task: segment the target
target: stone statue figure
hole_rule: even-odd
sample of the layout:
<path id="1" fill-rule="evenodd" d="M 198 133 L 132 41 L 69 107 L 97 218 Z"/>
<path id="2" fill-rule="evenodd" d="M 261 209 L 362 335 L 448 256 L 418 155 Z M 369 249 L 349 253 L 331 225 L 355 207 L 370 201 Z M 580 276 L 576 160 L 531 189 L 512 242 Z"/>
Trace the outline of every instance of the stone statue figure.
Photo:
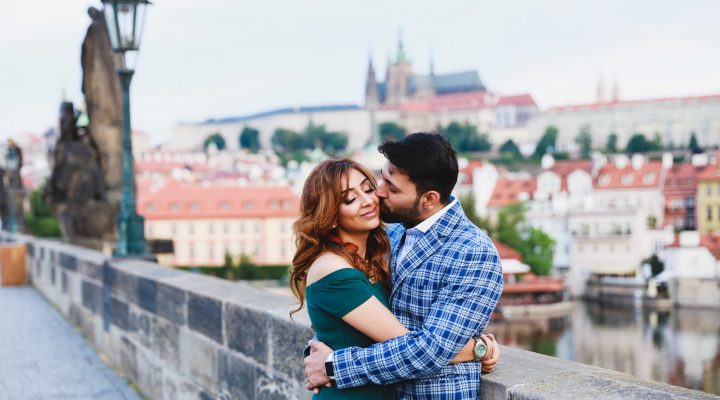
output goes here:
<path id="1" fill-rule="evenodd" d="M 122 197 L 122 123 L 121 90 L 119 79 L 113 61 L 113 55 L 102 12 L 94 7 L 90 7 L 87 12 L 92 20 L 82 45 L 81 60 L 83 75 L 82 86 L 89 123 L 88 128 L 90 136 L 97 147 L 104 186 L 105 195 L 111 201 L 119 203 Z"/>
<path id="2" fill-rule="evenodd" d="M 81 61 L 83 73 L 82 87 L 89 124 L 81 130 L 77 126 L 78 113 L 72 103 L 64 102 L 61 106 L 59 122 L 60 135 L 53 154 L 53 170 L 43 196 L 58 218 L 63 237 L 72 242 L 96 248 L 104 248 L 116 240 L 118 207 L 122 198 L 121 95 L 120 84 L 113 61 L 113 55 L 101 10 L 91 7 L 87 12 L 92 20 L 82 45 Z"/>
<path id="3" fill-rule="evenodd" d="M 98 158 L 98 154 L 92 143 L 88 132 L 81 136 L 76 125 L 77 113 L 72 103 L 64 102 L 61 106 L 59 123 L 61 134 L 55 147 L 53 169 L 45 190 L 44 196 L 46 203 L 50 205 L 58 219 L 61 231 L 66 240 L 96 248 L 102 248 L 102 241 L 113 241 L 118 209 L 117 202 L 108 201 L 105 195 L 102 170 Z"/>

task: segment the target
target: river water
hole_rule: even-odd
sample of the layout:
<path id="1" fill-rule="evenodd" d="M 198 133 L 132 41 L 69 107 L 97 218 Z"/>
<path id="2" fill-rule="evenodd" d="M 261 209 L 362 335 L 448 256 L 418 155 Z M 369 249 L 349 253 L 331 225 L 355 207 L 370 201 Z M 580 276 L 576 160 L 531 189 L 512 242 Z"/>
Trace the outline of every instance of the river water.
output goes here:
<path id="1" fill-rule="evenodd" d="M 720 395 L 720 311 L 684 308 L 659 311 L 630 307 L 615 307 L 578 301 L 573 303 L 573 308 L 566 316 L 557 318 L 545 318 L 541 317 L 508 321 L 493 321 L 486 331 L 494 333 L 500 343 L 548 355 L 627 373 L 644 379 L 658 381 Z"/>

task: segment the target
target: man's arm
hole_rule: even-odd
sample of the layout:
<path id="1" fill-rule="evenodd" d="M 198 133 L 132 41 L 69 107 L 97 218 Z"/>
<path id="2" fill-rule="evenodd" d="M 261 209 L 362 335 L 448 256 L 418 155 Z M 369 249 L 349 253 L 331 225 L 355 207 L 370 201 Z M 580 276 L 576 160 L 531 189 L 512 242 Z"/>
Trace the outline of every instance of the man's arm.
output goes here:
<path id="1" fill-rule="evenodd" d="M 366 348 L 349 348 L 337 350 L 332 354 L 336 383 L 339 388 L 361 386 L 369 383 L 388 384 L 403 380 L 411 379 L 437 372 L 446 365 L 474 334 L 483 331 L 502 292 L 502 273 L 499 259 L 494 248 L 487 246 L 477 248 L 466 248 L 447 270 L 438 296 L 425 317 L 422 329 Z"/>

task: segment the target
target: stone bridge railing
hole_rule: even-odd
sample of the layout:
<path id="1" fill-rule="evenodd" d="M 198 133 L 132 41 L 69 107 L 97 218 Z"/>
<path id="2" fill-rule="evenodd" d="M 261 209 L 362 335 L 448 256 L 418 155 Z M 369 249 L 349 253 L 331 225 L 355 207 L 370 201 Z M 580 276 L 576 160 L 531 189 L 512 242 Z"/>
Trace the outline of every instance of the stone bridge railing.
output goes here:
<path id="1" fill-rule="evenodd" d="M 109 364 L 137 385 L 144 395 L 153 399 L 261 399 L 310 398 L 304 389 L 301 349 L 312 335 L 306 313 L 290 321 L 288 311 L 294 307 L 294 299 L 257 289 L 247 285 L 171 269 L 140 260 L 114 260 L 98 252 L 63 243 L 16 235 L 14 239 L 28 244 L 27 267 L 35 288 L 57 307 L 94 347 Z M 545 356 L 503 346 L 501 361 L 496 371 L 483 377 L 483 399 L 573 399 L 584 398 L 637 399 L 716 398 L 706 394 L 665 384 L 639 380 L 629 375 Z"/>

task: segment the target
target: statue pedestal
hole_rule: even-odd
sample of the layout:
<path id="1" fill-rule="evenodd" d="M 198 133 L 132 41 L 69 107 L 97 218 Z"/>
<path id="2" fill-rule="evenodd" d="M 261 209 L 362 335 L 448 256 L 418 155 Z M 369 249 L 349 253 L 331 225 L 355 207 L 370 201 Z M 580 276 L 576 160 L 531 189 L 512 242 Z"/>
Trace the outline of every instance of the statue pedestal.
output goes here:
<path id="1" fill-rule="evenodd" d="M 0 286 L 21 286 L 27 284 L 27 272 L 25 267 L 26 253 L 26 248 L 25 244 L 14 243 L 14 244 L 4 243 L 0 245 Z"/>

